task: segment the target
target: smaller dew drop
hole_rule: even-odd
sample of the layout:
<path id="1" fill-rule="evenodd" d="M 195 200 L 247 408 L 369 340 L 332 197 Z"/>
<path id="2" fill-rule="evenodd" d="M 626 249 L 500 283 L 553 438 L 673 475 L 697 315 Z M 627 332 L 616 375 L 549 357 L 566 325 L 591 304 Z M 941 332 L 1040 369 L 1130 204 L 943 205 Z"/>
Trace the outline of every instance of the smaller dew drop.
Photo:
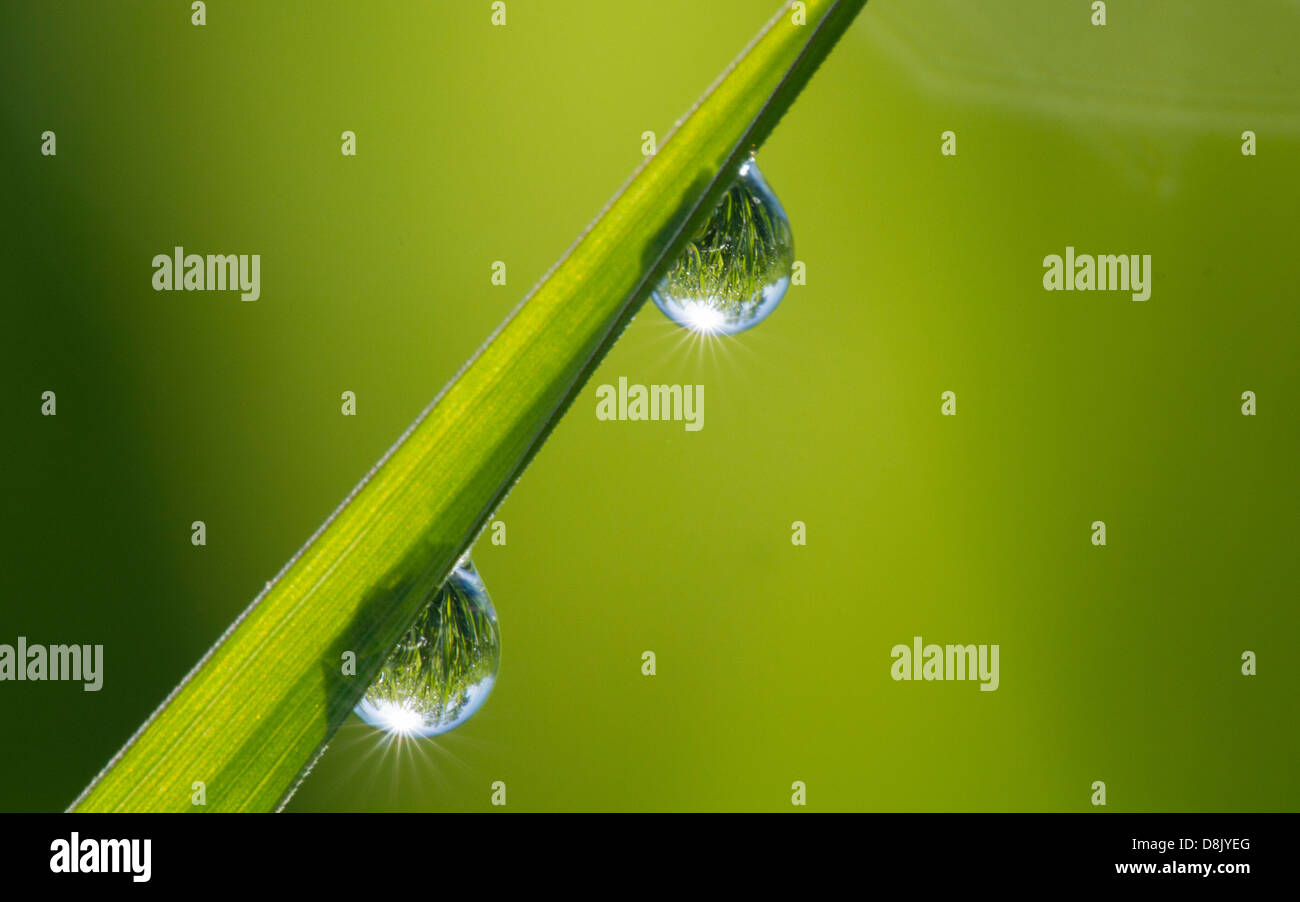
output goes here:
<path id="1" fill-rule="evenodd" d="M 675 323 L 698 333 L 729 335 L 751 328 L 772 313 L 789 288 L 794 256 L 792 232 L 786 214 L 760 172 L 752 156 L 741 167 L 737 177 L 708 220 L 651 294 L 656 306 Z"/>
<path id="2" fill-rule="evenodd" d="M 367 724 L 393 734 L 416 737 L 430 737 L 459 727 L 479 710 L 492 690 L 500 663 L 500 639 L 496 614 L 482 580 L 468 555 L 459 562 L 444 585 L 436 591 L 411 628 L 398 643 L 354 711 Z"/>

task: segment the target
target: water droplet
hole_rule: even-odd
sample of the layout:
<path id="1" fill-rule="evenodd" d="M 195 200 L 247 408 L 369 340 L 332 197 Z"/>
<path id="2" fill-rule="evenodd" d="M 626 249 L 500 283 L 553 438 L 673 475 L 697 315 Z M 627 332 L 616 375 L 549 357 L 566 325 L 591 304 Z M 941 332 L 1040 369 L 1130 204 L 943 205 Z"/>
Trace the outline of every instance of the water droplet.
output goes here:
<path id="1" fill-rule="evenodd" d="M 482 580 L 469 557 L 465 555 L 393 651 L 376 678 L 354 710 L 361 719 L 372 726 L 398 735 L 426 737 L 444 733 L 464 723 L 481 707 L 493 687 L 500 660 L 500 636 L 495 612 Z"/>
<path id="2" fill-rule="evenodd" d="M 738 177 L 710 217 L 651 295 L 656 305 L 677 324 L 704 334 L 735 334 L 756 325 L 774 310 L 789 287 L 794 255 L 792 234 L 786 214 L 751 157 L 741 166 Z"/>

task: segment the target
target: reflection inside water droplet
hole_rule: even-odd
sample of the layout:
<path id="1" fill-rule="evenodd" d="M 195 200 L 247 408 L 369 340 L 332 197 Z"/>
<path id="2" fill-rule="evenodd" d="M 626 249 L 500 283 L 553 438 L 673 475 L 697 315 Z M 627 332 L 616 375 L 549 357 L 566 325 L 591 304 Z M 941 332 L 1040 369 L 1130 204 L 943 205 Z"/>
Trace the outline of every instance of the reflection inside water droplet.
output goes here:
<path id="1" fill-rule="evenodd" d="M 756 325 L 773 311 L 787 291 L 794 259 L 792 232 L 784 211 L 751 157 L 741 166 L 738 177 L 710 217 L 651 295 L 656 304 L 674 323 L 703 334 L 735 334 Z"/>
<path id="2" fill-rule="evenodd" d="M 464 723 L 481 707 L 493 687 L 500 660 L 499 630 L 493 605 L 472 561 L 466 555 L 399 642 L 354 711 L 367 724 L 397 735 L 426 737 L 444 733 Z"/>

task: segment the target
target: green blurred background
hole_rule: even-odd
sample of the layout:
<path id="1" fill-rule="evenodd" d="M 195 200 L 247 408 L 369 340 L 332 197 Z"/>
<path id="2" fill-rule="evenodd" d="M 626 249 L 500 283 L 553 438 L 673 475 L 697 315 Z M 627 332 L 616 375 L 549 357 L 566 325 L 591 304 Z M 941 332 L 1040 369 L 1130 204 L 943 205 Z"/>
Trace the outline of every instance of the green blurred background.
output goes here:
<path id="1" fill-rule="evenodd" d="M 763 325 L 734 339 L 692 340 L 648 304 L 618 343 L 500 511 L 509 543 L 474 550 L 502 622 L 503 662 L 494 695 L 469 724 L 439 739 L 387 747 L 353 717 L 291 801 L 290 810 L 488 810 L 492 781 L 507 782 L 509 810 L 790 809 L 791 782 L 805 781 L 809 810 L 1090 810 L 1091 782 L 1106 781 L 1109 810 L 1295 810 L 1300 807 L 1296 584 L 1300 505 L 1295 244 L 1300 224 L 1300 7 L 1291 2 L 1110 2 L 1106 27 L 1091 26 L 1089 2 L 871 2 L 759 154 L 763 171 L 788 211 L 807 278 Z M 0 570 L 0 641 L 104 644 L 105 688 L 90 694 L 74 683 L 0 683 L 0 810 L 65 807 L 572 241 L 639 163 L 642 131 L 664 135 L 774 11 L 774 0 L 508 1 L 508 25 L 494 28 L 483 3 L 212 2 L 203 28 L 191 26 L 189 3 L 6 3 L 0 11 L 2 165 L 4 565 Z M 1153 254 L 1152 299 L 1136 304 L 1122 293 L 1043 291 L 1042 258 L 1070 244 L 1081 252 Z M 178 245 L 197 253 L 261 253 L 262 297 L 152 291 L 151 258 Z M 705 428 L 596 420 L 594 386 L 618 380 L 705 385 Z M 999 643 L 1002 684 L 892 682 L 889 649 L 917 635 L 932 643 Z M 57 391 L 58 417 L 39 415 L 43 390 Z M 956 391 L 959 415 L 940 417 L 940 393 Z M 207 522 L 208 546 L 190 545 L 190 521 Z M 508 285 L 490 285 L 491 261 L 507 261 Z M 340 416 L 342 391 L 357 392 L 358 416 Z M 358 156 L 340 155 L 341 131 L 356 131 Z M 1106 521 L 1109 546 L 1093 547 L 1089 525 Z M 1240 154 L 1244 129 L 1257 131 L 1258 156 Z M 959 154 L 940 156 L 940 132 L 952 129 Z M 1239 673 L 1245 649 L 1258 653 L 1258 676 Z M 57 157 L 39 154 L 44 130 L 57 132 Z M 808 546 L 790 544 L 793 520 L 807 522 Z M 1244 390 L 1257 392 L 1259 415 L 1240 415 Z M 642 651 L 657 653 L 657 676 L 641 676 Z"/>

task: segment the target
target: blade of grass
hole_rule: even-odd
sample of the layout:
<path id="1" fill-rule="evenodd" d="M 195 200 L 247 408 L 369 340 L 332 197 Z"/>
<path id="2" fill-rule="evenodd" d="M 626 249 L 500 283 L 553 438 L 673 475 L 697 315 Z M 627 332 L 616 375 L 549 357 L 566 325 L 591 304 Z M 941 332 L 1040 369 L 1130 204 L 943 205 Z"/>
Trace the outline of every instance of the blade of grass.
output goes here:
<path id="1" fill-rule="evenodd" d="M 806 25 L 796 25 L 784 6 L 562 258 L 204 657 L 73 804 L 74 810 L 190 810 L 194 781 L 206 784 L 207 811 L 276 809 L 284 804 L 302 775 L 353 707 L 397 640 L 490 517 L 656 282 L 728 188 L 744 156 L 762 142 L 867 0 L 808 0 Z M 356 653 L 356 675 L 342 675 L 343 653 Z"/>

